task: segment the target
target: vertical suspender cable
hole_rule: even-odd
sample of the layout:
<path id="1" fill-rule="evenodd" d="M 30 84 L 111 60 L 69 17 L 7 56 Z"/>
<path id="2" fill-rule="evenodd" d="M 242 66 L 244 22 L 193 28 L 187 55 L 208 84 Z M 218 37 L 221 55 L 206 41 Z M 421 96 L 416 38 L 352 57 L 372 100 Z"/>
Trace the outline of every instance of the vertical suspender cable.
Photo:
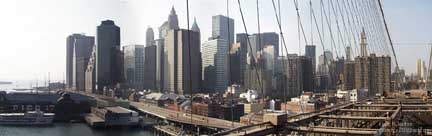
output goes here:
<path id="1" fill-rule="evenodd" d="M 189 24 L 190 26 L 189 17 L 189 0 L 186 0 L 187 17 L 187 34 L 188 40 L 187 38 L 188 46 L 188 55 L 189 65 L 188 63 L 189 67 L 189 76 L 190 80 L 192 79 L 191 69 L 192 67 L 190 66 L 192 66 L 191 62 L 192 58 L 191 60 L 191 54 L 190 31 Z M 190 118 L 191 120 L 192 125 L 193 123 L 193 118 L 192 114 L 193 110 L 193 96 L 192 81 L 190 81 L 189 81 L 190 97 L 190 110 L 191 110 L 190 114 L 191 118 Z"/>
<path id="2" fill-rule="evenodd" d="M 249 38 L 247 29 L 243 13 L 241 6 L 241 4 L 240 0 L 237 0 L 239 8 L 239 12 L 240 12 L 243 24 L 244 29 L 247 36 L 246 35 L 247 39 L 247 45 L 248 45 L 250 50 L 252 50 L 252 48 L 250 38 Z M 255 67 L 256 69 L 257 65 L 256 67 L 256 62 L 255 57 L 253 53 L 250 53 L 253 67 Z M 261 80 L 259 74 L 257 73 L 259 72 L 255 70 L 255 73 L 257 77 L 259 84 L 261 84 Z M 258 86 L 262 88 L 259 89 L 263 90 L 262 86 Z"/>
<path id="3" fill-rule="evenodd" d="M 227 20 L 227 27 L 228 41 L 227 45 L 228 43 L 228 54 L 229 74 L 228 78 L 229 77 L 230 84 L 229 85 L 233 84 L 232 83 L 231 81 L 232 69 L 231 70 L 232 63 L 230 55 L 231 45 L 230 25 L 229 6 L 229 0 L 226 0 Z M 233 128 L 234 126 L 234 119 L 233 114 L 234 116 L 233 105 L 234 93 L 236 92 L 231 92 L 231 102 L 230 106 L 231 110 L 231 124 Z M 234 88 L 230 88 L 232 89 Z M 234 90 L 230 90 L 232 91 Z"/>

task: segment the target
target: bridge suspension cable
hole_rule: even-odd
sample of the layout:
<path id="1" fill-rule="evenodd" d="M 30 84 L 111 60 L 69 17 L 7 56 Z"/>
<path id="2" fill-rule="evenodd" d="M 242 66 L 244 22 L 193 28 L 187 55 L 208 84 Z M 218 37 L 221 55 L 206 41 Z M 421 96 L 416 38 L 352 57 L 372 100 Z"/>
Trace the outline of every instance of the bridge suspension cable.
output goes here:
<path id="1" fill-rule="evenodd" d="M 244 29 L 246 34 L 247 44 L 250 50 L 252 51 L 251 41 L 250 40 L 245 21 L 244 16 L 242 9 L 240 0 L 237 0 L 239 8 L 239 10 L 243 24 Z M 261 86 L 262 82 L 259 75 L 257 70 L 254 70 L 257 77 L 257 78 L 261 92 L 263 92 L 263 87 Z M 256 66 L 256 62 L 255 58 L 254 53 L 250 53 L 251 58 L 252 62 L 251 62 L 253 67 L 256 69 L 257 68 Z"/>

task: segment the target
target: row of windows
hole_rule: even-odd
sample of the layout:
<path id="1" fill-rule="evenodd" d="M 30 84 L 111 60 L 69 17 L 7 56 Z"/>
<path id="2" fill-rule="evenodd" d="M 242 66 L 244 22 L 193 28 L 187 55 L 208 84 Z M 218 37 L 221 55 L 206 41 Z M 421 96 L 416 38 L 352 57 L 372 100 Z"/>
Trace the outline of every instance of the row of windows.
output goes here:
<path id="1" fill-rule="evenodd" d="M 53 109 L 54 109 L 55 105 L 46 105 L 41 107 L 40 105 L 14 105 L 12 106 L 13 111 L 27 111 L 40 110 L 44 110 L 49 111 Z"/>

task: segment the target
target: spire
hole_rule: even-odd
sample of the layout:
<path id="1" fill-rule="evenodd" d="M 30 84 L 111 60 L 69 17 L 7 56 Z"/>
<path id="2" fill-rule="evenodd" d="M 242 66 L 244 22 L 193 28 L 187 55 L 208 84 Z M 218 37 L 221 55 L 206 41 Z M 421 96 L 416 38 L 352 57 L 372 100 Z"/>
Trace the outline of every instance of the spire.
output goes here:
<path id="1" fill-rule="evenodd" d="M 171 10 L 171 12 L 168 18 L 169 29 L 171 30 L 172 29 L 179 29 L 178 22 L 178 18 L 175 11 L 174 6 L 173 6 Z"/>
<path id="2" fill-rule="evenodd" d="M 362 28 L 361 37 L 361 41 L 360 45 L 361 49 L 361 57 L 364 57 L 368 55 L 367 53 L 367 49 L 366 36 L 364 28 Z"/>
<path id="3" fill-rule="evenodd" d="M 194 20 L 191 30 L 195 32 L 200 32 L 200 29 L 197 24 L 196 18 L 194 18 Z"/>
<path id="4" fill-rule="evenodd" d="M 149 26 L 147 29 L 146 34 L 146 46 L 148 46 L 153 45 L 154 39 L 154 33 L 153 29 Z"/>
<path id="5" fill-rule="evenodd" d="M 176 12 L 174 7 L 173 5 L 170 13 L 172 15 L 176 14 Z"/>

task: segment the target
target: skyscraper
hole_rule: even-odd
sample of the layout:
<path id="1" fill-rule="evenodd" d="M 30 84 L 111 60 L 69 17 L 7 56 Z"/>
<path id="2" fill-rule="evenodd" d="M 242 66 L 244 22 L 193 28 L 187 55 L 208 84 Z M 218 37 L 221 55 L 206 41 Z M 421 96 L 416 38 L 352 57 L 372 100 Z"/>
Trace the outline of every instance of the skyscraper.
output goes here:
<path id="1" fill-rule="evenodd" d="M 344 65 L 343 78 L 343 87 L 342 85 L 343 90 L 350 90 L 354 89 L 355 81 L 354 76 L 355 78 L 355 63 L 352 61 L 346 61 Z"/>
<path id="2" fill-rule="evenodd" d="M 202 71 L 204 71 L 203 76 L 204 74 L 204 84 L 206 89 L 209 89 L 206 91 L 215 92 L 213 91 L 219 92 L 223 92 L 226 88 L 228 86 L 229 80 L 229 75 L 230 71 L 228 62 L 229 52 L 228 54 L 229 48 L 226 40 L 222 39 L 212 39 L 202 44 Z"/>
<path id="3" fill-rule="evenodd" d="M 156 61 L 157 59 L 157 46 L 155 45 L 145 46 L 145 50 L 144 68 L 144 89 L 152 90 L 156 90 L 157 88 L 157 77 L 156 79 L 157 73 L 156 67 L 157 63 Z"/>
<path id="4" fill-rule="evenodd" d="M 91 56 L 90 55 L 89 60 L 86 68 L 85 77 L 85 91 L 90 94 L 95 93 L 96 87 L 95 89 L 96 79 L 96 57 L 97 47 L 95 46 L 94 45 L 92 49 Z"/>
<path id="5" fill-rule="evenodd" d="M 156 60 L 158 60 L 157 65 L 156 67 L 160 67 L 156 69 L 161 71 L 159 71 L 157 77 L 159 76 L 158 80 L 159 80 L 159 90 L 165 92 L 170 91 L 169 89 L 168 82 L 169 72 L 167 56 L 168 56 L 168 50 L 165 45 L 165 39 L 168 34 L 168 31 L 173 30 L 178 30 L 179 28 L 178 24 L 178 20 L 174 7 L 172 7 L 170 14 L 167 21 L 164 22 L 159 28 L 159 38 L 160 39 L 156 40 L 157 44 L 157 48 L 159 55 L 156 56 L 161 57 Z"/>
<path id="6" fill-rule="evenodd" d="M 234 43 L 234 20 L 225 16 L 221 15 L 217 15 L 212 17 L 212 35 L 211 39 L 219 39 L 227 41 L 230 41 L 226 43 L 228 44 L 231 45 Z"/>
<path id="7" fill-rule="evenodd" d="M 362 57 L 367 56 L 368 56 L 367 49 L 366 36 L 366 34 L 363 27 L 361 34 L 361 41 L 360 45 L 361 51 L 361 55 Z"/>
<path id="8" fill-rule="evenodd" d="M 96 87 L 98 91 L 102 91 L 104 87 L 112 87 L 118 83 L 122 81 L 122 68 L 123 64 L 121 64 L 122 58 L 122 54 L 120 50 L 120 28 L 114 24 L 114 22 L 110 20 L 104 20 L 97 28 L 97 40 L 96 44 L 97 48 L 96 67 Z"/>
<path id="9" fill-rule="evenodd" d="M 426 66 L 425 62 L 420 59 L 418 59 L 417 62 L 417 74 L 418 80 L 426 80 L 427 71 L 426 70 Z"/>
<path id="10" fill-rule="evenodd" d="M 82 34 L 72 34 L 67 37 L 66 44 L 66 86 L 67 88 L 71 88 L 73 85 L 73 79 L 74 75 L 73 71 L 74 67 L 73 64 L 74 56 L 73 58 L 75 47 L 74 48 L 75 41 L 76 39 L 85 36 Z"/>
<path id="11" fill-rule="evenodd" d="M 299 56 L 296 55 L 298 54 L 288 54 L 287 57 L 287 63 L 284 63 L 288 65 L 287 70 L 287 85 L 288 97 L 295 97 L 300 95 L 302 91 L 302 84 L 301 84 L 303 80 L 302 77 L 302 69 L 301 64 L 299 61 Z"/>
<path id="12" fill-rule="evenodd" d="M 91 54 L 94 44 L 94 37 L 92 37 L 83 35 L 76 38 L 74 44 L 73 71 L 74 75 L 73 76 L 73 88 L 74 88 L 78 91 L 84 91 L 85 89 L 85 73 Z"/>
<path id="13" fill-rule="evenodd" d="M 154 32 L 152 28 L 150 27 L 148 27 L 146 31 L 146 45 L 144 46 L 149 46 L 154 45 Z"/>
<path id="14" fill-rule="evenodd" d="M 243 79 L 242 79 L 244 75 L 242 67 L 241 54 L 241 45 L 240 43 L 236 43 L 234 44 L 233 44 L 230 50 L 230 84 L 234 84 L 243 85 Z"/>
<path id="15" fill-rule="evenodd" d="M 237 83 L 243 85 L 244 85 L 245 71 L 246 73 L 247 67 L 247 56 L 248 46 L 247 41 L 248 35 L 243 33 L 236 35 L 236 44 L 238 47 L 238 58 L 234 58 L 231 60 L 239 60 L 239 63 L 235 63 L 231 62 L 232 67 L 238 67 L 239 69 L 239 73 L 235 74 L 233 71 L 231 77 L 234 79 L 239 79 L 236 81 L 234 80 L 230 83 Z M 234 76 L 236 77 L 233 77 Z"/>
<path id="16" fill-rule="evenodd" d="M 200 33 L 181 29 L 182 30 L 172 30 L 168 31 L 168 34 L 165 39 L 165 47 L 167 52 L 166 63 L 167 70 L 164 74 L 168 89 L 173 93 L 180 94 L 180 95 L 187 94 L 191 92 L 200 92 L 201 72 L 201 63 L 200 40 Z"/>
<path id="17" fill-rule="evenodd" d="M 145 49 L 144 45 L 128 45 L 123 47 L 124 57 L 124 72 L 126 83 L 128 83 L 129 87 L 135 89 L 141 90 L 144 89 L 144 85 L 145 81 L 144 82 L 145 74 L 144 76 L 145 64 Z"/>
<path id="18" fill-rule="evenodd" d="M 192 31 L 200 33 L 200 28 L 199 28 L 195 17 L 194 20 L 193 24 L 191 28 Z"/>
<path id="19" fill-rule="evenodd" d="M 306 45 L 305 50 L 305 56 L 311 58 L 312 63 L 313 73 L 315 73 L 316 65 L 316 46 L 314 45 Z"/>
<path id="20" fill-rule="evenodd" d="M 276 57 L 275 59 L 275 51 L 276 53 L 274 46 L 272 45 L 268 45 L 265 47 L 264 48 L 262 52 L 265 62 L 264 63 L 264 68 L 267 70 L 273 71 L 272 72 L 273 75 L 275 61 Z"/>
<path id="21" fill-rule="evenodd" d="M 298 80 L 302 80 L 301 83 L 301 91 L 305 91 L 312 92 L 314 91 L 314 78 L 313 71 L 312 58 L 304 56 L 299 56 L 299 61 L 301 69 L 302 74 L 301 72 L 300 79 Z"/>
<path id="22" fill-rule="evenodd" d="M 352 50 L 351 46 L 347 46 L 345 49 L 346 59 L 348 61 L 352 61 L 352 56 L 350 55 L 352 55 L 351 51 L 352 53 Z"/>
<path id="23" fill-rule="evenodd" d="M 161 92 L 163 92 L 164 86 L 164 82 L 163 84 L 164 78 L 164 57 L 166 54 L 164 52 L 164 39 L 157 39 L 156 41 L 155 39 L 156 53 L 156 85 L 157 89 Z"/>
<path id="24" fill-rule="evenodd" d="M 275 49 L 275 59 L 278 55 L 279 57 L 279 37 L 277 33 L 271 32 L 266 32 L 268 33 L 254 34 L 249 36 L 251 47 L 250 49 L 248 46 L 247 54 L 248 52 L 250 59 L 252 56 L 250 55 L 253 55 L 256 59 L 258 51 L 262 51 L 266 45 L 273 45 Z M 251 63 L 250 61 L 249 63 Z"/>
<path id="25" fill-rule="evenodd" d="M 374 96 L 377 94 L 383 95 L 388 94 L 391 90 L 390 77 L 391 79 L 391 58 L 388 56 L 383 56 L 379 57 L 374 54 L 367 55 L 366 47 L 367 48 L 365 33 L 364 29 L 361 35 L 361 39 L 362 39 L 360 44 L 362 49 L 361 56 L 355 58 L 355 89 L 368 89 L 369 96 Z"/>

